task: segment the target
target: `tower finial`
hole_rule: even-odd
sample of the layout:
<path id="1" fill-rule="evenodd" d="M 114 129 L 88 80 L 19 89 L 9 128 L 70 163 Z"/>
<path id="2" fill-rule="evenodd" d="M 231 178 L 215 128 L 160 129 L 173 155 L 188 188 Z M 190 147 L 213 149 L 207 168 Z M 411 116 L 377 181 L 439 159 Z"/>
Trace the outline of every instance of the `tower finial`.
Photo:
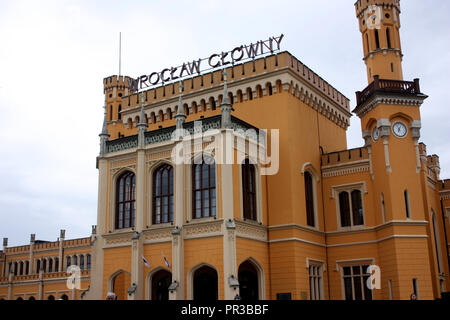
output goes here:
<path id="1" fill-rule="evenodd" d="M 141 94 L 141 105 L 140 120 L 138 124 L 137 123 L 138 131 L 138 147 L 142 149 L 145 145 L 145 132 L 148 127 L 148 125 L 145 120 L 145 113 L 144 111 L 145 95 L 143 91 Z"/>
<path id="2" fill-rule="evenodd" d="M 183 127 L 185 120 L 187 116 L 184 114 L 184 110 L 183 106 L 182 97 L 183 85 L 181 81 L 179 83 L 179 89 L 178 110 L 176 116 L 175 114 L 176 124 L 176 132 L 175 134 L 177 139 L 179 139 L 183 138 L 183 131 L 184 127 Z"/>
<path id="3" fill-rule="evenodd" d="M 99 134 L 100 140 L 100 156 L 104 156 L 105 155 L 107 151 L 106 144 L 107 141 L 110 136 L 107 129 L 107 110 L 106 101 L 105 99 L 104 110 L 104 117 L 102 129 L 101 133 Z"/>
<path id="4" fill-rule="evenodd" d="M 227 80 L 227 73 L 225 69 L 223 72 L 224 85 L 224 89 L 222 101 L 221 105 L 220 105 L 222 117 L 221 118 L 221 127 L 225 129 L 231 129 L 232 125 L 231 120 L 231 114 L 232 106 L 230 103 L 228 95 Z"/>

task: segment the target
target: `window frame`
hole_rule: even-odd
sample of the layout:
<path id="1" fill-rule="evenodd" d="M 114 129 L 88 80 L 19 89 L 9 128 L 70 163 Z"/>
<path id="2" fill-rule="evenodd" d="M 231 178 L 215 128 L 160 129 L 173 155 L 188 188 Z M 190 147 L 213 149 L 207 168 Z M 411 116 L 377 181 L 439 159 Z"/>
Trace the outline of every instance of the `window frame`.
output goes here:
<path id="1" fill-rule="evenodd" d="M 151 225 L 161 225 L 173 223 L 175 218 L 175 171 L 173 165 L 165 162 L 156 165 L 151 172 L 151 215 L 150 217 Z M 162 222 L 162 198 L 167 198 L 168 204 L 168 217 L 166 222 Z M 168 194 L 163 194 L 162 190 L 162 186 L 163 172 L 168 169 Z M 157 198 L 161 199 L 160 202 L 160 222 L 156 223 L 156 200 Z M 161 171 L 160 178 L 160 182 L 161 194 L 159 195 L 156 194 L 156 175 Z M 172 197 L 172 220 L 170 217 L 170 197 Z M 170 178 L 172 174 L 172 180 Z"/>
<path id="2" fill-rule="evenodd" d="M 332 196 L 335 200 L 336 210 L 337 228 L 341 231 L 362 229 L 366 228 L 366 213 L 364 201 L 364 197 L 367 193 L 366 183 L 363 181 L 359 182 L 350 184 L 335 186 L 331 186 L 332 192 Z M 351 193 L 356 190 L 361 191 L 361 206 L 362 212 L 363 224 L 359 225 L 353 225 L 353 215 L 352 200 Z M 340 199 L 339 195 L 344 191 L 348 193 L 349 197 L 349 204 L 350 222 L 350 226 L 342 226 L 341 220 Z"/>
<path id="3" fill-rule="evenodd" d="M 361 301 L 370 301 L 374 300 L 373 297 L 373 291 L 367 287 L 368 292 L 370 292 L 370 299 L 366 299 L 365 294 L 366 284 L 367 278 L 371 276 L 366 271 L 370 264 L 366 263 L 359 262 L 354 264 L 345 264 L 340 266 L 341 275 L 342 291 L 342 300 L 356 301 L 355 296 L 356 291 L 355 290 L 355 278 L 359 279 L 361 286 Z M 351 279 L 352 289 L 351 294 L 352 292 L 352 299 L 347 299 L 346 286 L 345 281 L 346 277 Z M 344 275 L 344 268 L 350 268 L 350 275 Z M 354 267 L 359 267 L 359 274 L 354 274 Z"/>
<path id="4" fill-rule="evenodd" d="M 241 164 L 241 184 L 242 206 L 242 218 L 247 221 L 247 220 L 252 221 L 259 222 L 258 208 L 259 210 L 258 199 L 257 172 L 258 171 L 256 167 L 248 157 Z M 250 213 L 250 217 L 246 216 L 246 210 L 248 207 L 249 195 L 251 196 L 253 204 L 253 209 Z M 248 180 L 248 173 L 254 176 L 249 178 L 253 178 L 253 191 L 249 190 L 247 182 Z"/>
<path id="5" fill-rule="evenodd" d="M 217 176 L 217 165 L 214 157 L 207 155 L 202 155 L 201 159 L 201 163 L 197 163 L 194 160 L 191 166 L 191 176 L 190 187 L 191 197 L 190 220 L 204 219 L 213 218 L 217 218 L 218 214 L 218 207 Z M 196 217 L 196 192 L 200 191 L 201 197 L 200 195 L 201 206 L 200 217 Z M 208 187 L 203 187 L 202 183 L 203 181 L 203 165 L 208 165 Z M 203 213 L 205 208 L 204 205 L 204 199 L 203 197 L 204 191 L 208 191 L 208 197 L 209 201 L 208 205 L 209 211 L 209 215 L 205 216 Z M 195 178 L 195 171 L 197 166 L 201 166 L 200 173 L 200 181 L 201 187 L 198 189 L 196 189 Z M 211 204 L 211 193 L 214 189 L 215 197 L 215 204 L 214 215 L 212 215 Z M 214 186 L 210 186 L 211 172 L 214 172 Z M 214 163 L 209 165 L 205 160 L 207 158 L 212 159 Z M 213 170 L 210 166 L 214 166 Z"/>
<path id="6" fill-rule="evenodd" d="M 113 223 L 114 230 L 126 230 L 131 229 L 135 227 L 136 219 L 136 194 L 137 190 L 136 176 L 135 172 L 129 170 L 125 170 L 120 172 L 115 180 L 114 193 L 115 196 L 114 201 L 115 206 L 114 209 L 114 225 Z M 120 195 L 119 191 L 121 179 L 125 178 L 124 181 L 124 187 L 123 185 L 124 199 L 126 196 L 126 178 L 131 175 L 131 191 L 133 191 L 133 180 L 134 182 L 134 190 L 133 199 L 120 201 Z M 123 203 L 124 208 L 128 202 L 133 209 L 134 210 L 130 210 L 129 222 L 130 226 L 125 227 L 125 211 L 123 211 L 123 222 L 122 227 L 119 227 L 119 206 Z"/>

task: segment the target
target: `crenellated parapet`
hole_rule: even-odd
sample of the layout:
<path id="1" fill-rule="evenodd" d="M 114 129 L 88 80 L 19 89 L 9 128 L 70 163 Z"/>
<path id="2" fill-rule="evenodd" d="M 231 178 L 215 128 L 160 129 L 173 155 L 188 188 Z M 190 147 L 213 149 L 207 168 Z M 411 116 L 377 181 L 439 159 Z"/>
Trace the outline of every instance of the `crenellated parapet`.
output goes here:
<path id="1" fill-rule="evenodd" d="M 386 9 L 390 9 L 395 8 L 400 14 L 400 1 L 398 0 L 359 0 L 354 3 L 357 17 L 360 17 L 369 6 L 376 5 L 381 6 Z"/>

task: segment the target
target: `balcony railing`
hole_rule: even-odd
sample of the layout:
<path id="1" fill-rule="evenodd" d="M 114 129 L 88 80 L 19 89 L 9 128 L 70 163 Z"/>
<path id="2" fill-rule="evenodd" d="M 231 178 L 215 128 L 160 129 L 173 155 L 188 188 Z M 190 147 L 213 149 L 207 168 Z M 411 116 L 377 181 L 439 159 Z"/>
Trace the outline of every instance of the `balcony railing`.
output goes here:
<path id="1" fill-rule="evenodd" d="M 372 94 L 376 92 L 390 93 L 409 94 L 421 94 L 420 90 L 419 79 L 414 79 L 414 81 L 408 81 L 392 80 L 380 79 L 376 74 L 374 77 L 374 81 L 367 86 L 363 91 L 356 92 L 356 98 L 358 106 L 367 101 Z"/>

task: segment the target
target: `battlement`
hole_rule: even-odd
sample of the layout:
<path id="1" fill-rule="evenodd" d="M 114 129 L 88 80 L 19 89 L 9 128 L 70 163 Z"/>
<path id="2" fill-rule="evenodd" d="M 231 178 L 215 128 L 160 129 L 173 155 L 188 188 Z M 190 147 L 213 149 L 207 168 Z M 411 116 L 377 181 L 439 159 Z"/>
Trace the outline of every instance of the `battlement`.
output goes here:
<path id="1" fill-rule="evenodd" d="M 439 189 L 444 190 L 450 190 L 450 179 L 447 179 L 439 181 L 441 182 L 441 188 Z"/>
<path id="2" fill-rule="evenodd" d="M 114 75 L 104 78 L 103 81 L 104 89 L 104 93 L 114 89 L 115 88 L 123 90 L 126 89 L 130 89 L 131 85 L 131 84 L 134 80 L 130 77 L 126 76 L 120 76 Z"/>
<path id="3" fill-rule="evenodd" d="M 400 0 L 359 0 L 355 2 L 355 6 L 356 14 L 358 18 L 362 15 L 365 9 L 372 5 L 377 5 L 381 6 L 386 9 L 390 9 L 394 6 L 398 11 L 400 14 Z"/>
<path id="4" fill-rule="evenodd" d="M 440 168 L 439 158 L 440 157 L 434 154 L 430 156 L 429 154 L 427 157 L 427 166 L 432 167 L 436 167 Z"/>
<path id="5" fill-rule="evenodd" d="M 88 246 L 90 245 L 91 237 L 87 237 L 85 238 L 81 238 L 65 240 L 64 241 L 63 247 L 68 248 L 66 247 Z M 59 248 L 59 241 L 48 241 L 50 242 L 35 243 L 32 251 L 46 250 L 53 249 L 55 250 Z M 28 253 L 30 250 L 30 245 L 24 245 L 20 246 L 9 247 L 5 248 L 5 254 L 11 254 Z"/>
<path id="6" fill-rule="evenodd" d="M 422 156 L 427 156 L 427 152 L 426 145 L 422 142 L 420 142 L 419 145 L 419 154 Z"/>
<path id="7" fill-rule="evenodd" d="M 369 159 L 368 149 L 366 147 L 358 148 L 340 151 L 324 154 L 321 157 L 321 162 L 322 166 L 336 165 L 356 161 Z"/>
<path id="8" fill-rule="evenodd" d="M 288 52 L 285 51 L 280 53 L 264 57 L 226 68 L 229 82 L 246 78 L 254 77 L 258 75 L 282 69 L 289 69 L 306 82 L 338 105 L 343 109 L 349 111 L 349 99 L 337 90 L 322 78 Z M 123 105 L 123 110 L 132 109 L 140 105 L 140 95 L 144 93 L 144 99 L 146 103 L 153 103 L 173 98 L 178 96 L 178 83 L 174 82 L 168 84 L 145 90 L 139 93 L 133 93 L 127 96 L 122 97 Z M 216 87 L 223 84 L 223 70 L 219 69 L 193 77 L 182 80 L 183 86 L 183 94 Z M 116 82 L 115 76 L 104 79 L 105 88 L 112 88 Z M 129 84 L 127 83 L 127 87 L 129 90 Z M 127 80 L 132 78 L 125 77 Z M 121 83 L 125 84 L 124 79 Z"/>

